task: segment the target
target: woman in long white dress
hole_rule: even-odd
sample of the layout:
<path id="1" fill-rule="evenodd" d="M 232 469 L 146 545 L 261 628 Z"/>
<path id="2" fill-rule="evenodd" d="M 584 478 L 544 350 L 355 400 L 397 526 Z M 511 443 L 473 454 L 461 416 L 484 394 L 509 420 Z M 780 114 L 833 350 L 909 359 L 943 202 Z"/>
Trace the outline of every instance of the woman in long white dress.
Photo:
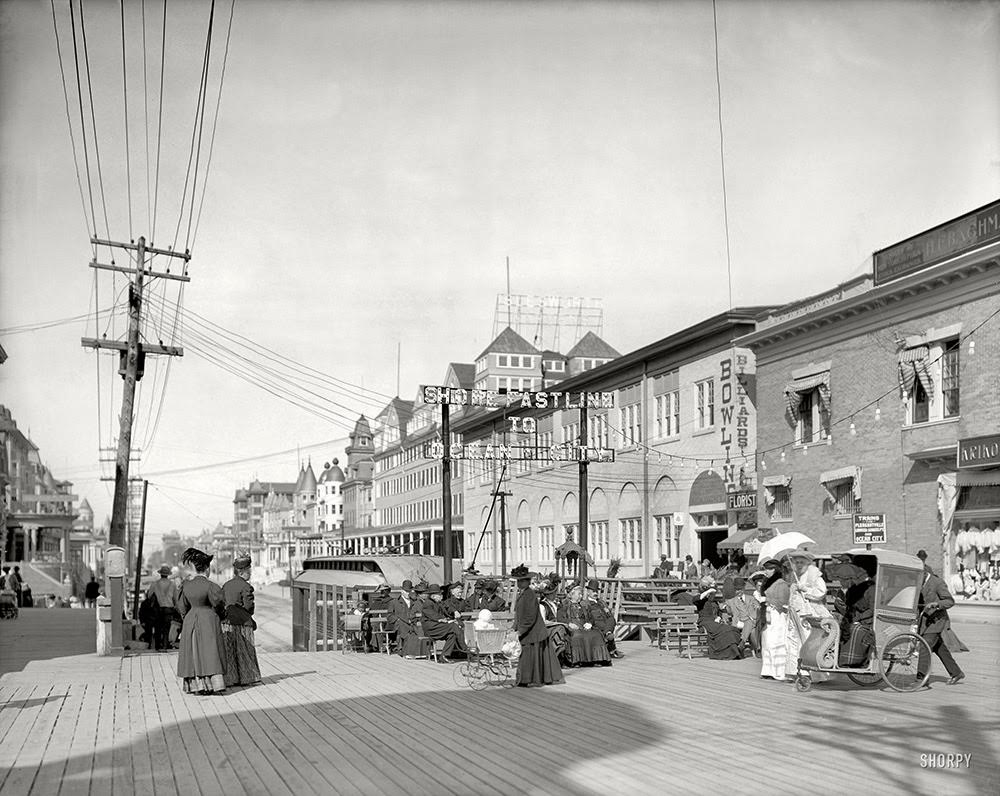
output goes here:
<path id="1" fill-rule="evenodd" d="M 785 668 L 786 648 L 786 617 L 789 595 L 789 589 L 779 565 L 772 574 L 762 571 L 754 573 L 750 578 L 758 581 L 758 588 L 754 595 L 762 609 L 758 615 L 758 622 L 761 650 L 761 679 L 786 680 Z"/>
<path id="2" fill-rule="evenodd" d="M 833 616 L 825 604 L 827 589 L 826 584 L 818 567 L 813 563 L 814 555 L 804 551 L 793 551 L 788 556 L 791 566 L 791 578 L 787 622 L 785 667 L 787 676 L 794 678 L 797 674 L 799 653 L 802 644 L 808 637 L 811 627 L 804 621 L 804 617 L 829 618 Z M 811 676 L 814 681 L 823 681 L 829 679 L 829 674 L 814 671 Z"/>

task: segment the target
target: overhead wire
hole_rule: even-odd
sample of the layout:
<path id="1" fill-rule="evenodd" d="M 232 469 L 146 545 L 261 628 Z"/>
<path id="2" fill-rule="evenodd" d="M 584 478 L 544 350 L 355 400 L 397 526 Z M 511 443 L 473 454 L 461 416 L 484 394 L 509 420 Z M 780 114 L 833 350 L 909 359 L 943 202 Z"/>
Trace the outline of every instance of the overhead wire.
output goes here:
<path id="1" fill-rule="evenodd" d="M 130 166 L 131 154 L 129 139 L 128 108 L 127 77 L 126 43 L 125 24 L 125 0 L 120 0 L 122 60 L 123 102 L 124 135 L 125 141 L 125 161 L 127 192 L 127 209 L 129 232 L 129 239 L 134 240 L 132 209 L 131 174 Z"/>
<path id="2" fill-rule="evenodd" d="M 93 139 L 98 179 L 99 192 L 101 200 L 107 236 L 111 237 L 107 206 L 103 181 L 103 173 L 99 148 L 99 138 L 97 130 L 96 114 L 93 96 L 93 86 L 91 78 L 88 42 L 86 32 L 83 2 L 80 1 L 80 27 L 83 46 L 84 59 L 93 134 Z M 111 263 L 115 264 L 113 249 L 111 255 Z"/>
<path id="3" fill-rule="evenodd" d="M 50 0 L 56 48 L 64 99 L 64 105 L 71 145 L 75 174 L 85 221 L 85 225 L 88 229 L 88 236 L 92 230 L 96 230 L 96 218 L 88 219 L 86 201 L 84 196 L 79 161 L 77 154 L 77 148 L 70 110 L 68 92 L 55 7 L 55 0 Z M 88 174 L 88 189 L 89 187 L 89 172 Z"/>
<path id="4" fill-rule="evenodd" d="M 353 397 L 359 394 L 373 396 L 383 401 L 388 401 L 395 397 L 379 391 L 364 387 L 330 375 L 281 354 L 239 333 L 226 328 L 185 307 L 181 307 L 180 312 L 189 322 L 209 333 L 219 335 L 234 344 L 245 347 L 263 358 L 288 368 L 291 372 L 312 379 L 314 383 L 326 384 L 332 389 Z M 376 402 L 365 399 L 369 403 Z"/>
<path id="5" fill-rule="evenodd" d="M 163 15 L 161 31 L 161 46 L 160 75 L 158 99 L 157 144 L 153 201 L 153 213 L 150 238 L 151 244 L 156 240 L 156 228 L 158 209 L 159 183 L 161 154 L 163 109 L 163 101 L 165 66 L 165 48 L 167 21 L 167 0 L 163 0 Z"/>
<path id="6" fill-rule="evenodd" d="M 190 243 L 192 249 L 196 239 L 201 217 L 214 149 L 215 138 L 221 104 L 223 86 L 225 79 L 235 5 L 235 0 L 231 0 L 231 8 L 227 27 L 226 40 L 222 63 L 216 107 L 214 115 L 204 178 L 202 186 L 202 192 L 194 228 Z"/>
<path id="7" fill-rule="evenodd" d="M 210 19 L 203 58 L 201 75 L 193 125 L 187 165 L 185 171 L 185 175 L 178 218 L 173 240 L 172 248 L 176 249 L 179 234 L 184 215 L 184 210 L 187 199 L 188 189 L 192 176 L 191 168 L 195 155 L 195 149 L 199 128 L 203 119 L 204 107 L 204 100 L 211 43 L 211 31 L 214 12 L 215 0 L 212 0 L 210 11 Z"/>
<path id="8" fill-rule="evenodd" d="M 97 225 L 96 210 L 94 201 L 92 179 L 89 161 L 89 150 L 87 144 L 86 127 L 80 71 L 74 8 L 73 0 L 70 0 L 70 14 L 77 92 L 81 123 L 81 132 L 85 166 L 87 177 L 88 192 L 90 201 L 92 222 L 91 234 L 97 236 Z M 52 0 L 53 6 L 53 19 L 55 24 L 54 0 Z M 58 31 L 56 30 L 57 40 L 58 45 Z M 70 128 L 72 136 L 72 124 Z"/>
<path id="9" fill-rule="evenodd" d="M 198 126 L 198 135 L 195 160 L 192 183 L 191 201 L 189 207 L 188 220 L 185 241 L 185 250 L 191 250 L 191 231 L 194 214 L 195 198 L 197 191 L 197 185 L 202 148 L 202 138 L 204 130 L 204 117 L 207 104 L 208 82 L 210 63 L 211 44 L 214 22 L 215 0 L 212 0 L 210 11 L 203 77 L 203 86 L 201 96 L 201 111 Z"/>

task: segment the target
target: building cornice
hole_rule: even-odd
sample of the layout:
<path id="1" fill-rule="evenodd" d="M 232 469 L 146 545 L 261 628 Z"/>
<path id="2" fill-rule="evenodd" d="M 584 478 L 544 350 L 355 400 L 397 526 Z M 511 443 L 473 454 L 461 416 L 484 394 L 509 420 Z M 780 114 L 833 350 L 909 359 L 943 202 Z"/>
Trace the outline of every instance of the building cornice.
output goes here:
<path id="1" fill-rule="evenodd" d="M 752 349 L 756 353 L 758 367 L 774 360 L 809 352 L 821 346 L 833 344 L 973 300 L 1000 293 L 1000 243 L 995 243 L 890 283 L 753 332 L 736 340 L 736 344 Z"/>

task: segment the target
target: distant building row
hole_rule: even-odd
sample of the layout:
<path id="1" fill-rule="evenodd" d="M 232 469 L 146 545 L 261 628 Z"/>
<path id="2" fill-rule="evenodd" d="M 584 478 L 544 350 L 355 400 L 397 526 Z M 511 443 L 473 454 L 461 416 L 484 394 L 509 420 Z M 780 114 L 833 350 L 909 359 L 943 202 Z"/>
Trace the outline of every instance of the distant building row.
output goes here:
<path id="1" fill-rule="evenodd" d="M 508 327 L 471 364 L 451 363 L 438 387 L 501 393 L 559 392 L 559 403 L 513 400 L 509 406 L 450 406 L 451 439 L 441 440 L 439 405 L 394 398 L 370 424 L 362 417 L 350 438 L 348 474 L 326 468 L 318 483 L 307 466 L 295 485 L 255 485 L 237 494 L 234 527 L 247 530 L 274 564 L 288 562 L 281 549 L 297 554 L 397 550 L 439 554 L 442 546 L 441 464 L 431 453 L 459 442 L 481 453 L 501 447 L 570 450 L 585 436 L 589 447 L 614 452 L 614 460 L 589 464 L 587 548 L 600 570 L 619 558 L 623 577 L 648 575 L 663 555 L 679 563 L 685 555 L 720 562 L 729 550 L 755 551 L 766 536 L 792 528 L 815 538 L 817 551 L 853 548 L 856 524 L 885 529 L 883 545 L 908 553 L 926 549 L 932 566 L 949 574 L 961 566 L 995 570 L 1000 564 L 1000 214 L 999 201 L 875 253 L 870 273 L 785 306 L 734 308 L 622 356 L 591 332 L 564 356 L 537 349 Z M 569 534 L 579 537 L 578 465 L 574 461 L 485 458 L 457 459 L 452 463 L 452 517 L 455 556 L 485 572 L 520 563 L 543 570 L 556 568 L 556 550 Z M 584 423 L 573 394 L 613 394 L 613 406 L 593 404 Z M 320 493 L 325 480 L 338 484 L 343 510 L 332 519 Z M 281 521 L 267 522 L 268 500 Z"/>

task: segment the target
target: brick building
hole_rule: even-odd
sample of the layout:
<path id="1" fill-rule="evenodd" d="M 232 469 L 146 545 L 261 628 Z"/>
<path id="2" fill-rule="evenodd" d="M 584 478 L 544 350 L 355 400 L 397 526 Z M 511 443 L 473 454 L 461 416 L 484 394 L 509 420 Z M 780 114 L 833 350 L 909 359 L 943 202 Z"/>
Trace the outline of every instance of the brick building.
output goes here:
<path id="1" fill-rule="evenodd" d="M 770 307 L 750 307 L 724 312 L 637 350 L 596 365 L 585 361 L 549 391 L 546 407 L 522 409 L 519 395 L 508 408 L 471 410 L 452 426 L 466 444 L 526 446 L 574 446 L 581 438 L 581 416 L 575 402 L 580 393 L 613 393 L 615 406 L 588 409 L 587 426 L 588 446 L 615 450 L 615 461 L 589 464 L 587 548 L 602 575 L 614 558 L 620 559 L 622 577 L 646 577 L 664 554 L 679 564 L 684 555 L 723 561 L 726 553 L 718 546 L 737 536 L 740 514 L 728 511 L 727 492 L 754 486 L 755 421 L 752 400 L 753 354 L 732 344 L 754 328 L 756 316 Z M 545 571 L 557 569 L 556 549 L 569 538 L 578 539 L 579 511 L 578 463 L 569 461 L 501 461 L 484 458 L 463 460 L 468 470 L 465 482 L 467 534 L 465 559 L 468 565 L 483 533 L 475 564 L 482 572 L 499 573 L 503 568 L 500 506 L 491 507 L 498 485 L 509 494 L 506 505 L 506 561 L 508 569 L 520 563 Z M 567 359 L 605 359 L 590 339 Z M 514 432 L 510 418 L 534 419 L 533 431 Z"/>
<path id="2" fill-rule="evenodd" d="M 1000 382 L 1000 206 L 1000 201 L 875 253 L 872 273 L 849 281 L 823 293 L 782 307 L 762 318 L 756 331 L 737 341 L 757 353 L 758 524 L 763 528 L 802 531 L 816 540 L 816 550 L 831 551 L 853 548 L 855 514 L 885 514 L 886 548 L 911 553 L 926 549 L 933 569 L 949 576 L 959 563 L 988 569 L 993 552 L 963 544 L 973 530 L 979 545 L 984 529 L 995 535 L 1000 522 Z"/>

